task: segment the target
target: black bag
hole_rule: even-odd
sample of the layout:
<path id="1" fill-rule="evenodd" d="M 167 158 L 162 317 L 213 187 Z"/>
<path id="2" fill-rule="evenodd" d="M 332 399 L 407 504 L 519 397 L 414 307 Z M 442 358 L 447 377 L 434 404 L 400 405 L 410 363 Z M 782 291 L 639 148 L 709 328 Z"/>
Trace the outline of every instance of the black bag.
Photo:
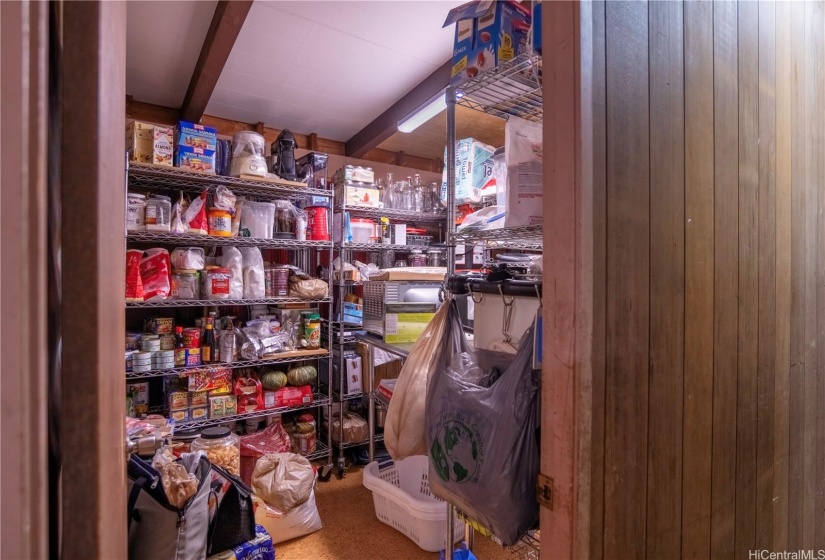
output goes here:
<path id="1" fill-rule="evenodd" d="M 213 464 L 209 498 L 210 504 L 214 499 L 217 503 L 217 509 L 210 524 L 208 544 L 208 556 L 231 549 L 255 538 L 255 523 L 251 489 L 239 478 L 232 475 L 223 469 Z"/>

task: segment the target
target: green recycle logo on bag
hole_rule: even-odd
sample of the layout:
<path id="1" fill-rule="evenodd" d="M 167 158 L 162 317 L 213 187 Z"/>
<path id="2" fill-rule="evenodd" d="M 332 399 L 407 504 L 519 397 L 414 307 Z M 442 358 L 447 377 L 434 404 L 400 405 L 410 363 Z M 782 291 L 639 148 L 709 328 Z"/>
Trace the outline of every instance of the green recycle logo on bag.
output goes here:
<path id="1" fill-rule="evenodd" d="M 481 449 L 479 435 L 474 426 L 469 426 L 459 419 L 450 419 L 439 424 L 436 430 L 436 436 L 431 447 L 431 457 L 437 473 L 440 478 L 446 482 L 456 482 L 461 483 L 473 480 L 476 476 L 483 461 L 483 454 Z"/>

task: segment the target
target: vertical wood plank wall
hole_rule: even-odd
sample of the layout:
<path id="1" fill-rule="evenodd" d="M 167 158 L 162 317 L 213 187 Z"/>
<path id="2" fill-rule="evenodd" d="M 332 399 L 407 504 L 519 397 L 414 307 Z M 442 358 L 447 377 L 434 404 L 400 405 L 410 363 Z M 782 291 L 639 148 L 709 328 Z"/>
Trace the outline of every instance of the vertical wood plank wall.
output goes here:
<path id="1" fill-rule="evenodd" d="M 805 1 L 634 2 L 615 0 L 576 7 L 576 101 L 558 109 L 578 111 L 576 161 L 553 158 L 545 208 L 577 212 L 576 220 L 547 226 L 552 234 L 576 243 L 560 252 L 558 243 L 548 253 L 550 280 L 568 278 L 567 266 L 576 272 L 575 288 L 557 282 L 544 303 L 551 325 L 569 324 L 571 308 L 577 313 L 575 340 L 548 334 L 547 353 L 561 357 L 568 380 L 546 386 L 543 400 L 573 408 L 576 455 L 572 487 L 566 474 L 555 491 L 576 511 L 569 540 L 551 527 L 559 512 L 546 516 L 542 528 L 570 547 L 550 545 L 542 558 L 748 558 L 748 550 L 825 550 L 825 186 L 825 3 Z M 551 478 L 559 476 L 562 462 L 544 449 L 542 471 Z M 569 189 L 553 182 L 570 179 L 562 167 L 575 166 L 575 208 L 568 204 Z M 554 81 L 545 84 L 546 96 L 562 91 L 557 74 L 564 67 L 553 62 Z M 550 38 L 552 58 L 564 57 L 564 45 Z M 570 431 L 553 429 L 556 451 Z M 562 133 L 545 124 L 545 135 L 561 138 Z M 554 256 L 566 256 L 560 267 Z"/>

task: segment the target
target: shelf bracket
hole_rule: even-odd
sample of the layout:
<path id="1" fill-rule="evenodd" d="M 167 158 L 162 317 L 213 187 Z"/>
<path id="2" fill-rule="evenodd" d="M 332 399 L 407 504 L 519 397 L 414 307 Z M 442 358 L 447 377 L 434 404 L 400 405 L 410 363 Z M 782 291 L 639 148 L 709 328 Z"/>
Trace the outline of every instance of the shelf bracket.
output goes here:
<path id="1" fill-rule="evenodd" d="M 539 504 L 548 509 L 553 510 L 553 506 L 554 484 L 553 479 L 543 474 L 539 474 L 538 477 L 536 491 L 536 497 Z"/>

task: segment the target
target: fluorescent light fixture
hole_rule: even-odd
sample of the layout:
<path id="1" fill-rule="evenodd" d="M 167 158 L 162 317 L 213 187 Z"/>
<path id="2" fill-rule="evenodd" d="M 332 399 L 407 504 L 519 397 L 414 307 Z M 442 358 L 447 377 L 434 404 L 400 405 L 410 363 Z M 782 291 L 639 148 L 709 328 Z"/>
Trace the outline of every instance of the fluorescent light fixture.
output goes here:
<path id="1" fill-rule="evenodd" d="M 397 127 L 399 132 L 408 133 L 412 132 L 417 128 L 437 115 L 446 109 L 446 105 L 445 92 L 443 91 L 426 104 L 422 106 L 413 113 L 404 119 L 398 122 Z"/>

